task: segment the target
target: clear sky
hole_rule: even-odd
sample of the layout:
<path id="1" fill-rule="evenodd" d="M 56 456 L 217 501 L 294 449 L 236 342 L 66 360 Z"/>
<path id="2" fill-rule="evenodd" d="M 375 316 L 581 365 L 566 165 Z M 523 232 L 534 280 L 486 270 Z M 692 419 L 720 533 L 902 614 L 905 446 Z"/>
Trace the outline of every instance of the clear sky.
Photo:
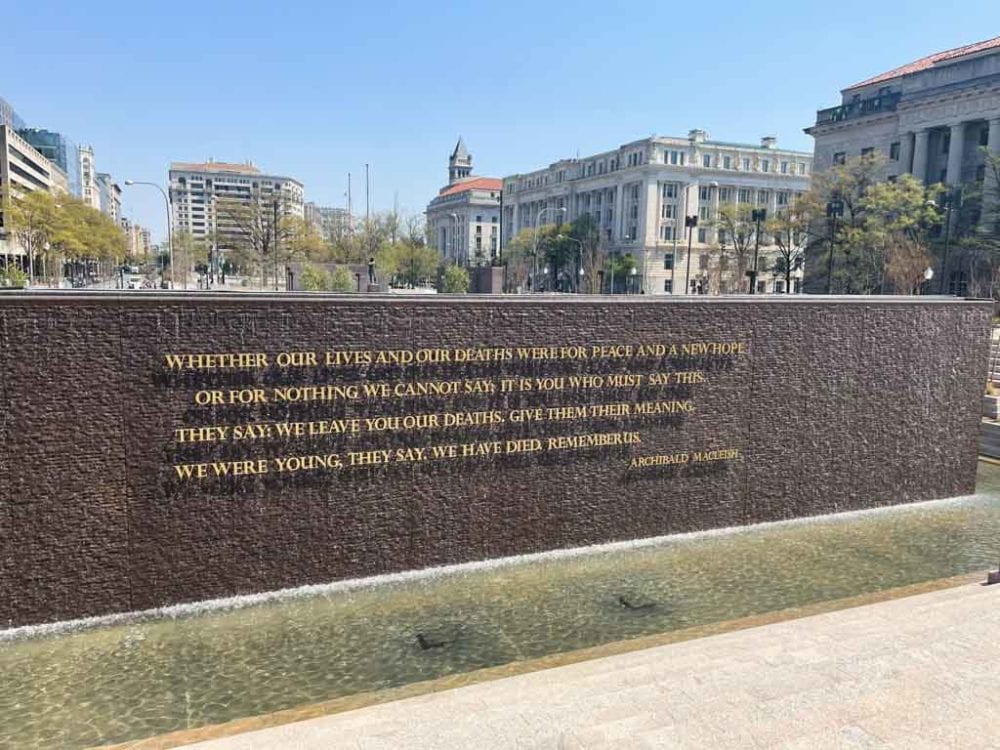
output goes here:
<path id="1" fill-rule="evenodd" d="M 812 151 L 811 139 L 802 132 L 820 108 L 837 104 L 840 88 L 931 53 L 1000 35 L 1000 0 L 964 0 L 950 4 L 929 0 L 799 0 L 623 3 L 613 0 L 472 2 L 214 1 L 187 2 L 14 0 L 3 5 L 3 69 L 0 92 L 32 127 L 48 127 L 95 148 L 98 171 L 109 171 L 120 184 L 127 178 L 165 183 L 169 161 L 253 161 L 265 171 L 296 177 L 304 183 L 307 199 L 326 205 L 344 205 L 348 171 L 353 175 L 354 206 L 364 208 L 363 164 L 372 164 L 374 207 L 418 214 L 446 181 L 447 156 L 461 133 L 473 154 L 476 174 L 496 176 L 534 169 L 561 158 L 598 152 L 647 135 L 683 135 L 698 126 L 720 140 L 756 142 L 761 135 L 776 134 L 780 145 Z M 162 236 L 166 228 L 162 199 L 150 188 L 124 188 L 124 211 Z"/>

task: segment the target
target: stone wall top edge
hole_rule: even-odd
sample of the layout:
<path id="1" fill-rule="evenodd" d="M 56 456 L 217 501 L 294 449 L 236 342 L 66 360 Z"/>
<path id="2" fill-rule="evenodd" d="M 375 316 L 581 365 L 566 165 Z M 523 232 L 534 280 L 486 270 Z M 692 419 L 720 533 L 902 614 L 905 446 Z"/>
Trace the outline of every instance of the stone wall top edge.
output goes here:
<path id="1" fill-rule="evenodd" d="M 66 304 L 95 303 L 141 305 L 157 304 L 200 303 L 244 305 L 248 304 L 409 305 L 419 304 L 442 305 L 608 305 L 804 305 L 915 305 L 992 306 L 992 300 L 933 295 L 921 296 L 883 295 L 731 295 L 717 296 L 623 295 L 451 295 L 343 294 L 321 293 L 224 293 L 175 291 L 131 292 L 124 294 L 118 291 L 44 291 L 2 291 L 0 295 L 0 307 L 23 303 Z"/>

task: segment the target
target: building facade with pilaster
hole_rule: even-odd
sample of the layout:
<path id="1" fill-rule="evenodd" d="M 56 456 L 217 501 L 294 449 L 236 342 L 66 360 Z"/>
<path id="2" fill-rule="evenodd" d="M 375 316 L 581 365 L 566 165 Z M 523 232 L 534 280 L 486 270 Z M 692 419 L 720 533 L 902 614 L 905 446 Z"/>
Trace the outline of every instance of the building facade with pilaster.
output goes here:
<path id="1" fill-rule="evenodd" d="M 775 137 L 763 137 L 758 145 L 712 140 L 704 130 L 694 129 L 685 137 L 649 137 L 599 154 L 562 160 L 536 171 L 503 178 L 503 238 L 506 245 L 521 231 L 557 221 L 568 223 L 589 214 L 600 231 L 604 250 L 611 256 L 632 255 L 639 275 L 630 288 L 646 294 L 737 293 L 749 291 L 748 281 L 735 273 L 736 263 L 732 261 L 732 243 L 720 221 L 720 208 L 727 204 L 766 209 L 769 218 L 786 209 L 809 187 L 812 154 L 779 148 Z M 756 293 L 785 293 L 785 274 L 772 272 L 776 250 L 771 237 L 761 232 Z M 690 256 L 685 228 L 686 216 L 698 216 L 698 227 L 692 230 Z M 802 268 L 792 272 L 792 292 L 800 291 Z"/>
<path id="2" fill-rule="evenodd" d="M 884 178 L 891 180 L 907 172 L 927 184 L 941 183 L 954 189 L 969 183 L 986 181 L 983 191 L 984 200 L 997 200 L 998 190 L 985 164 L 984 149 L 1000 152 L 1000 36 L 993 39 L 930 55 L 843 89 L 839 106 L 818 110 L 815 123 L 804 131 L 815 138 L 814 168 L 818 172 L 860 156 L 879 153 L 885 157 Z"/>

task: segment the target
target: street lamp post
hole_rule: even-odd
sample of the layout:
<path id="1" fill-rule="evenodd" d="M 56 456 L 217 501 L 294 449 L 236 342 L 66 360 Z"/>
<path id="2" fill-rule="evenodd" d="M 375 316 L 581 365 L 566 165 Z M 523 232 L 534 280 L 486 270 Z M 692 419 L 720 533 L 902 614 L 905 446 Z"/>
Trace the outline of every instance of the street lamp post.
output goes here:
<path id="1" fill-rule="evenodd" d="M 549 211 L 553 211 L 565 214 L 567 210 L 565 207 L 546 207 L 541 209 L 537 212 L 535 226 L 533 246 L 533 256 L 532 287 L 536 286 L 537 268 L 538 232 L 542 215 Z"/>
<path id="2" fill-rule="evenodd" d="M 923 275 L 925 282 L 925 286 L 929 286 L 929 285 L 934 275 L 933 267 L 932 269 L 929 265 L 924 271 Z"/>
<path id="3" fill-rule="evenodd" d="M 834 260 L 834 252 L 836 237 L 836 226 L 838 216 L 843 216 L 843 202 L 839 199 L 834 199 L 827 203 L 826 212 L 828 217 L 831 221 L 830 247 L 828 265 L 828 270 L 827 293 L 832 295 L 833 291 L 832 279 Z"/>
<path id="4" fill-rule="evenodd" d="M 949 189 L 944 194 L 942 201 L 946 213 L 944 229 L 945 232 L 943 254 L 938 289 L 938 294 L 943 294 L 947 273 L 947 266 L 950 243 L 950 229 L 952 218 L 952 211 L 956 196 L 958 195 L 957 191 Z M 933 201 L 928 201 L 928 204 L 938 208 L 942 207 Z"/>
<path id="5" fill-rule="evenodd" d="M 685 283 L 685 294 L 690 294 L 690 273 L 692 246 L 692 238 L 693 230 L 698 224 L 698 215 L 689 215 L 685 217 L 685 227 L 688 233 L 688 247 L 686 264 Z"/>
<path id="6" fill-rule="evenodd" d="M 576 243 L 579 247 L 578 254 L 578 265 L 577 263 L 579 280 L 577 286 L 577 293 L 580 293 L 579 281 L 581 281 L 584 275 L 582 257 L 584 245 L 582 241 L 578 239 L 565 235 L 559 234 L 556 238 L 561 241 L 568 241 Z"/>
<path id="7" fill-rule="evenodd" d="M 143 181 L 138 181 L 126 179 L 125 186 L 139 185 L 143 185 L 155 187 L 160 192 L 164 199 L 166 210 L 168 244 L 169 260 L 171 269 L 170 282 L 171 289 L 175 287 L 175 270 L 173 254 L 174 247 L 173 245 L 171 224 L 172 222 L 170 201 L 167 193 L 158 183 Z"/>
<path id="8" fill-rule="evenodd" d="M 749 293 L 755 294 L 757 285 L 760 230 L 761 223 L 766 220 L 766 208 L 752 209 L 751 219 L 755 222 L 755 248 L 753 266 L 751 274 L 750 288 Z"/>

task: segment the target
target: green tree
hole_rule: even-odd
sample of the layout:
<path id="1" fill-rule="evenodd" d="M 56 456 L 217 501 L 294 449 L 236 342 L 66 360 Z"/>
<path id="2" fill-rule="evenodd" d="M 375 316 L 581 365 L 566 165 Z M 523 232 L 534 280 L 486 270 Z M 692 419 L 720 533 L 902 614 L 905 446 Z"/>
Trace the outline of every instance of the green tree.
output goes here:
<path id="1" fill-rule="evenodd" d="M 43 269 L 33 269 L 36 273 L 40 270 L 44 273 L 46 265 L 51 265 L 52 242 L 60 228 L 59 208 L 53 196 L 46 191 L 33 191 L 21 196 L 12 196 L 9 200 L 5 200 L 5 222 L 15 241 L 31 259 L 38 258 L 42 260 Z"/>
<path id="2" fill-rule="evenodd" d="M 445 269 L 442 281 L 442 293 L 467 293 L 470 286 L 470 279 L 468 271 L 463 267 L 455 265 L 448 265 Z"/>
<path id="3" fill-rule="evenodd" d="M 911 175 L 902 175 L 894 182 L 883 181 L 886 159 L 880 156 L 866 156 L 838 165 L 814 177 L 811 190 L 800 199 L 812 220 L 809 246 L 817 258 L 827 258 L 832 243 L 834 250 L 833 288 L 835 292 L 870 294 L 910 289 L 914 267 L 921 255 L 929 249 L 929 229 L 940 225 L 942 213 L 929 199 L 941 190 L 939 185 L 927 187 Z M 821 261 L 806 268 L 811 277 L 826 280 L 828 265 Z M 836 232 L 833 219 L 827 216 L 827 206 L 837 204 L 843 212 L 836 219 Z"/>
<path id="4" fill-rule="evenodd" d="M 330 276 L 328 290 L 335 292 L 350 292 L 356 290 L 355 282 L 348 268 L 344 266 L 337 266 Z"/>
<path id="5" fill-rule="evenodd" d="M 755 207 L 749 203 L 723 203 L 719 206 L 717 219 L 712 224 L 717 228 L 719 240 L 720 267 L 728 267 L 730 258 L 735 260 L 735 285 L 737 293 L 747 290 L 746 273 L 751 266 L 756 244 L 756 224 L 753 220 L 753 211 Z"/>
<path id="6" fill-rule="evenodd" d="M 332 280 L 330 275 L 324 268 L 310 264 L 306 264 L 303 268 L 301 274 L 301 284 L 304 291 L 326 291 L 332 286 Z"/>

